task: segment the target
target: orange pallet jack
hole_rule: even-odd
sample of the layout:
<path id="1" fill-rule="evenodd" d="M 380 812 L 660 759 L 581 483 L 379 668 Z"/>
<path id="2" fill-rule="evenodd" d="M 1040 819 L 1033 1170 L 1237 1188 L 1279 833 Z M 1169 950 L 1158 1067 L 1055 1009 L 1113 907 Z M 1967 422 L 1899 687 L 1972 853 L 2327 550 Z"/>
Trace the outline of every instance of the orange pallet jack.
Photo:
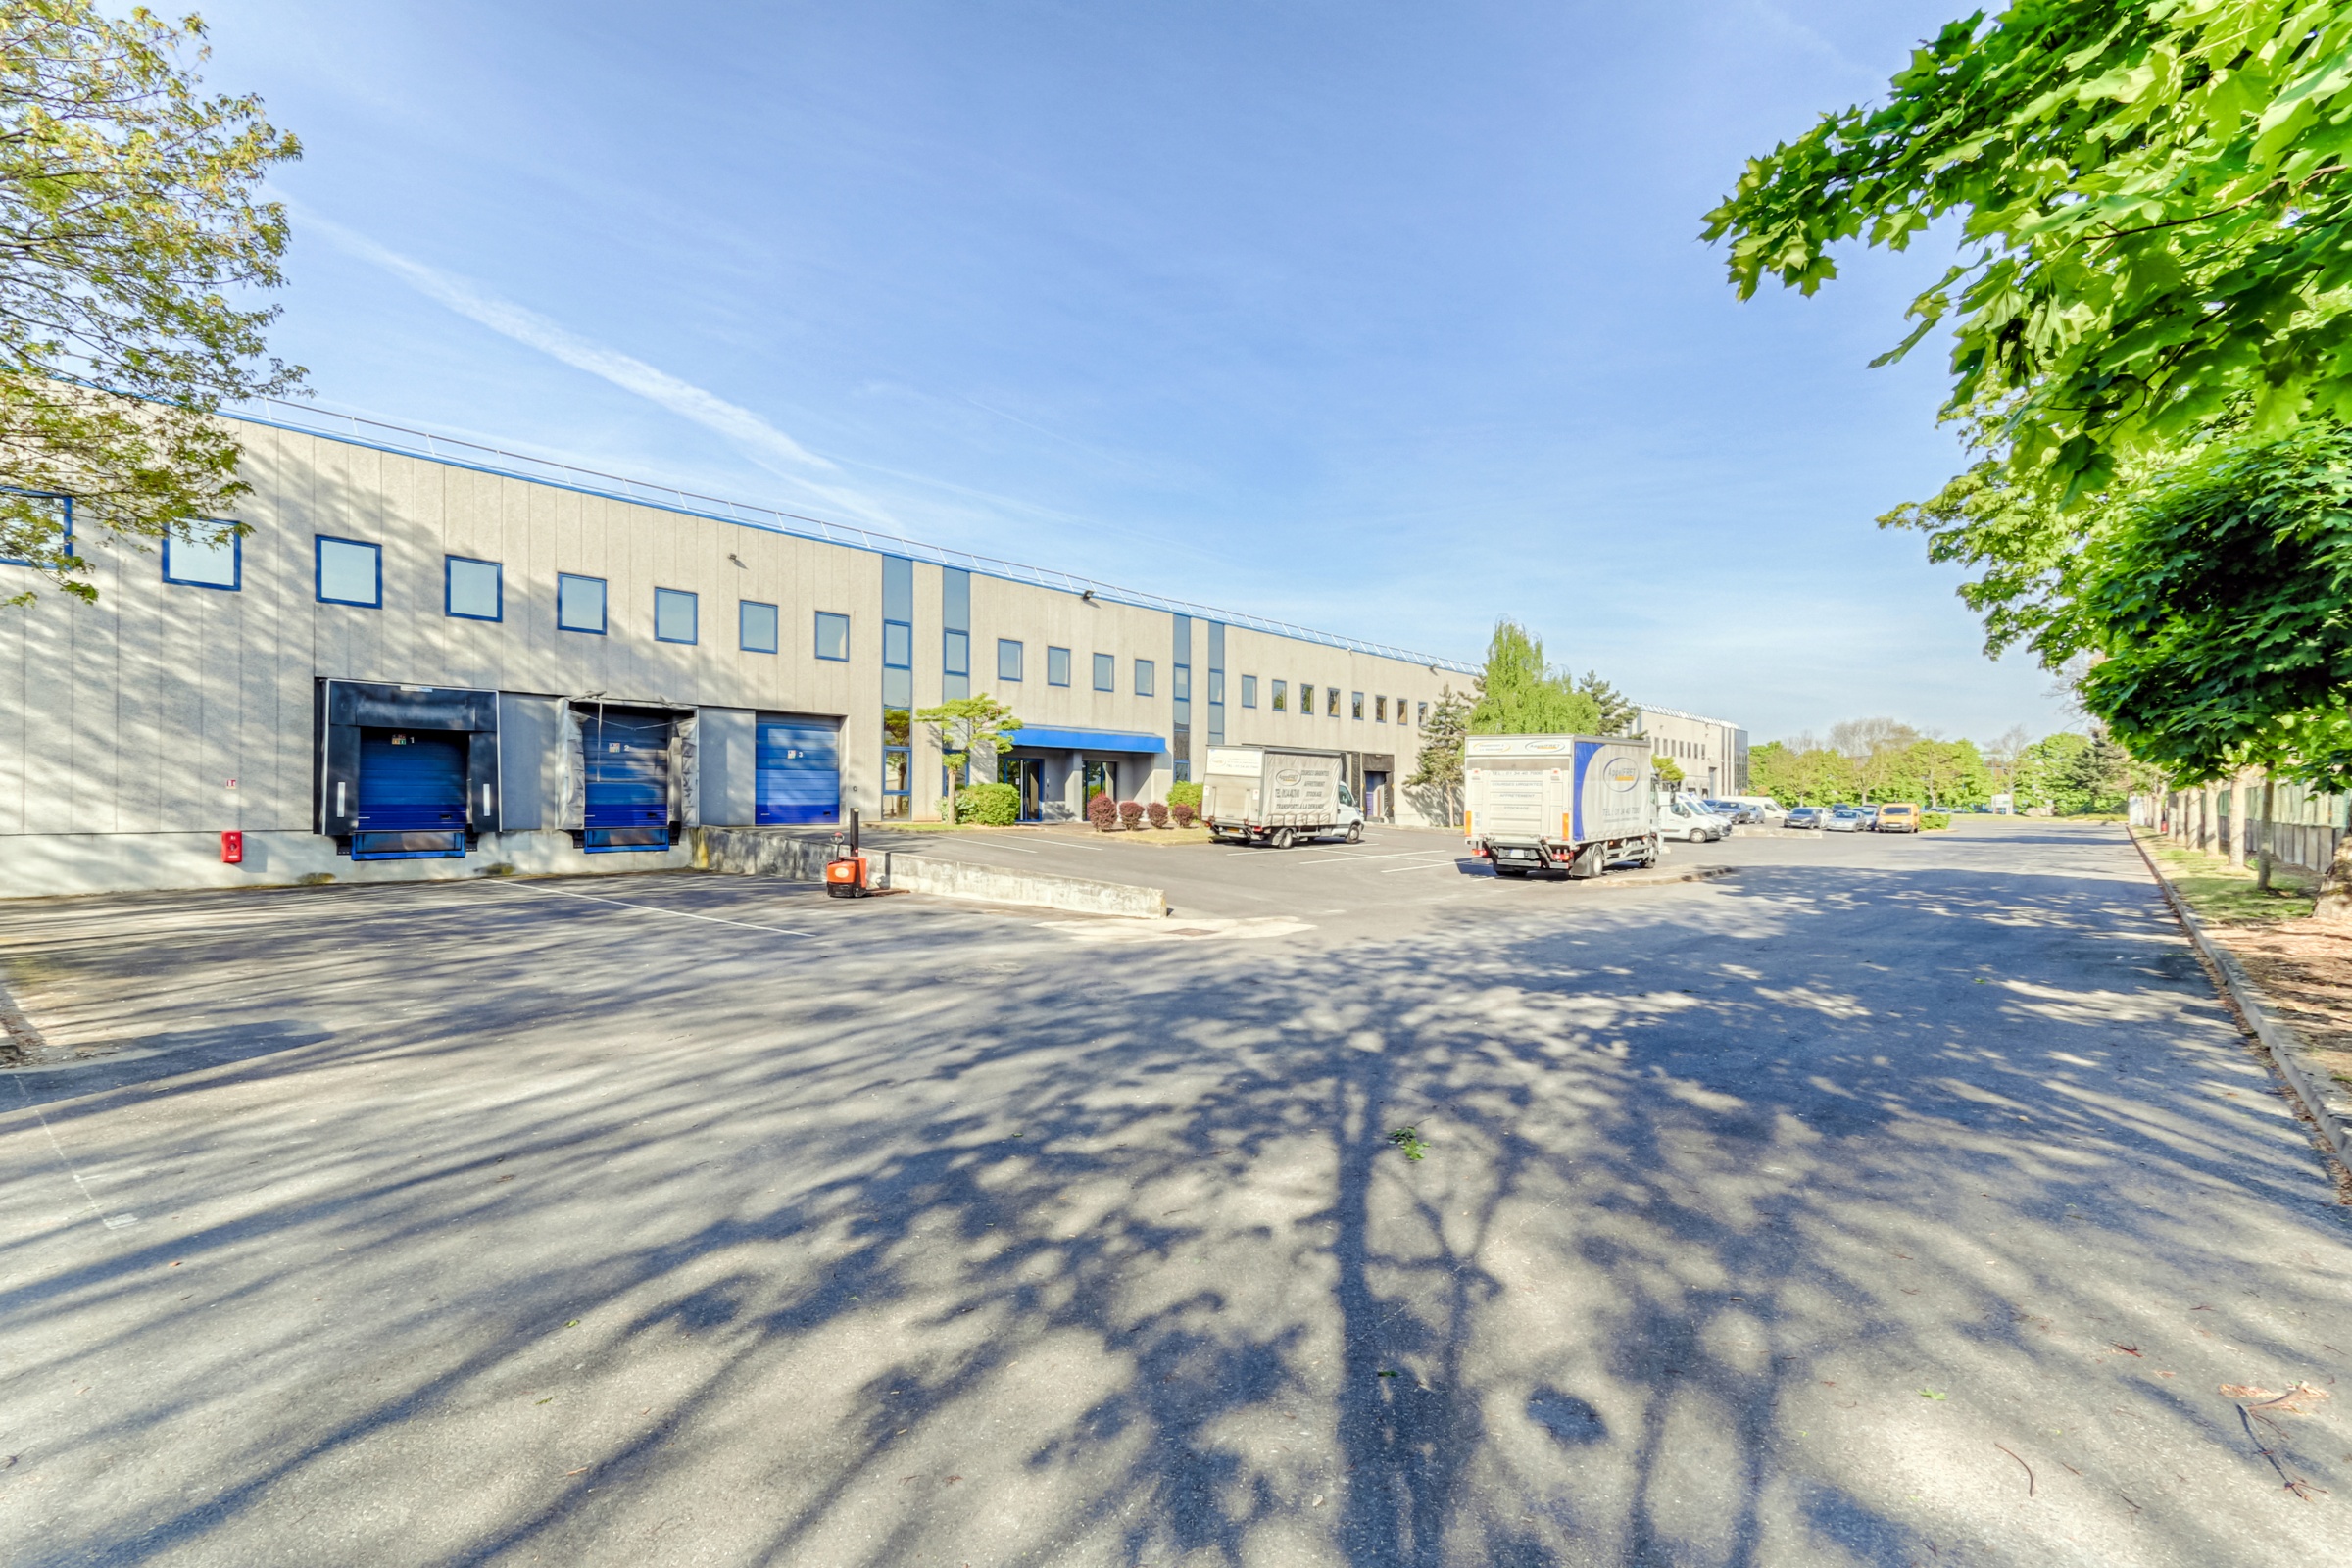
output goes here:
<path id="1" fill-rule="evenodd" d="M 867 881 L 868 861 L 859 851 L 859 811 L 854 808 L 850 814 L 850 826 L 847 834 L 837 831 L 834 836 L 833 858 L 823 867 L 827 895 L 838 898 L 863 898 L 872 892 Z"/>

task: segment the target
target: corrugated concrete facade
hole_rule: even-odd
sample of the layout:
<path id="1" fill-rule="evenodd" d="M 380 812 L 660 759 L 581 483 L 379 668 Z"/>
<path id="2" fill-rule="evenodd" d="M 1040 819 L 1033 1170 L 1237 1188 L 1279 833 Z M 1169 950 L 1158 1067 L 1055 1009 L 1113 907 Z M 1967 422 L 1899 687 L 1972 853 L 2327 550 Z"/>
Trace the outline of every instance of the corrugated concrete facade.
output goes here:
<path id="1" fill-rule="evenodd" d="M 248 483 L 240 588 L 230 591 L 165 582 L 157 554 L 92 547 L 96 607 L 44 588 L 34 606 L 0 609 L 0 896 L 135 888 L 462 876 L 501 863 L 521 870 L 632 870 L 685 863 L 685 850 L 588 856 L 559 820 L 558 716 L 571 704 L 650 705 L 703 715 L 701 817 L 716 826 L 748 821 L 747 742 L 753 714 L 806 715 L 839 723 L 842 808 L 883 814 L 882 554 L 267 424 L 239 422 Z M 356 861 L 318 828 L 322 679 L 499 692 L 503 831 L 483 833 L 463 859 Z M 1033 725 L 1171 736 L 1177 615 L 973 572 L 970 581 L 970 690 L 997 694 Z M 1406 661 L 1191 618 L 1193 768 L 1210 742 L 1211 639 L 1221 635 L 1224 740 L 1312 745 L 1357 754 L 1357 769 L 1389 757 L 1390 800 L 1414 761 L 1419 707 L 1464 677 Z M 322 603 L 316 592 L 316 541 L 320 535 L 381 546 L 381 607 Z M 913 562 L 912 705 L 941 701 L 943 567 Z M 444 612 L 445 557 L 502 565 L 503 620 L 469 620 Z M 605 579 L 608 628 L 603 636 L 557 628 L 558 573 Z M 657 641 L 652 631 L 656 588 L 696 594 L 700 636 L 692 645 Z M 943 770 L 919 725 L 911 739 L 911 815 L 935 816 Z M 738 603 L 777 606 L 779 651 L 756 654 L 738 647 Z M 1122 797 L 1162 799 L 1176 764 L 1164 751 L 1119 778 Z M 848 660 L 816 658 L 817 612 L 849 617 Z M 1297 683 L 1344 692 L 1341 717 L 1297 712 Z M 1022 679 L 996 679 L 999 638 L 1023 644 Z M 244 864 L 220 863 L 220 832 L 246 834 Z M 1048 649 L 1069 649 L 1071 683 L 1049 683 Z M 1093 689 L 1095 654 L 1115 656 L 1114 691 Z M 0 597 L 33 583 L 24 569 L 0 565 Z M 1154 662 L 1153 694 L 1136 694 L 1136 660 Z M 1274 678 L 1295 693 L 1283 713 L 1268 703 Z"/>

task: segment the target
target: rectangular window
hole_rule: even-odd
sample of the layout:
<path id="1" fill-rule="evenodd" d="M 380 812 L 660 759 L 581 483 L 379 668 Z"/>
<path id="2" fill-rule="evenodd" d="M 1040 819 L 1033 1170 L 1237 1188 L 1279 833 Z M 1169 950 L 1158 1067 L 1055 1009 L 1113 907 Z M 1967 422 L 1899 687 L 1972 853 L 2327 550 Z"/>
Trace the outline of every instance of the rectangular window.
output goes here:
<path id="1" fill-rule="evenodd" d="M 912 650 L 913 563 L 909 559 L 886 556 L 882 560 L 882 701 L 887 714 L 913 708 Z"/>
<path id="2" fill-rule="evenodd" d="M 909 624 L 894 621 L 884 621 L 883 662 L 888 668 L 911 668 L 911 628 Z"/>
<path id="3" fill-rule="evenodd" d="M 71 497 L 20 491 L 13 492 L 31 501 L 49 502 L 59 535 L 59 554 L 68 557 L 74 557 L 73 501 Z M 21 558 L 0 557 L 0 565 L 30 566 L 34 564 L 32 561 Z"/>
<path id="4" fill-rule="evenodd" d="M 1207 701 L 1213 704 L 1222 704 L 1225 700 L 1225 689 L 1224 670 L 1213 668 L 1208 671 L 1208 690 Z"/>
<path id="5" fill-rule="evenodd" d="M 942 698 L 952 701 L 970 697 L 970 573 L 966 569 L 942 566 L 942 603 L 943 654 Z"/>
<path id="6" fill-rule="evenodd" d="M 699 607 L 697 595 L 691 592 L 671 589 L 655 588 L 654 629 L 656 640 L 693 645 L 698 639 Z"/>
<path id="7" fill-rule="evenodd" d="M 1414 728 L 1426 727 L 1428 705 L 1426 701 L 1416 703 L 1415 711 Z"/>
<path id="8" fill-rule="evenodd" d="M 1327 688 L 1327 712 L 1329 717 L 1336 718 L 1341 717 L 1341 690 L 1337 688 Z"/>
<path id="9" fill-rule="evenodd" d="M 743 651 L 769 654 L 778 653 L 780 646 L 780 617 L 778 608 L 772 604 L 739 600 L 739 645 Z"/>
<path id="10" fill-rule="evenodd" d="M 1257 676 L 1246 674 L 1241 677 L 1241 706 L 1246 709 L 1254 709 L 1257 705 Z"/>
<path id="11" fill-rule="evenodd" d="M 445 614 L 451 617 L 494 621 L 503 620 L 503 568 L 500 564 L 450 556 L 445 558 Z"/>
<path id="12" fill-rule="evenodd" d="M 815 656 L 819 661 L 846 662 L 850 659 L 851 616 L 841 613 L 817 612 L 814 618 L 815 640 Z"/>
<path id="13" fill-rule="evenodd" d="M 998 644 L 998 677 L 1001 681 L 1019 682 L 1022 678 L 1023 643 L 1014 640 L 999 639 Z"/>
<path id="14" fill-rule="evenodd" d="M 1288 710 L 1288 682 L 1280 679 L 1270 681 L 1270 707 L 1272 711 L 1283 712 Z M 1245 696 L 1248 690 L 1246 676 L 1245 681 Z"/>
<path id="15" fill-rule="evenodd" d="M 1385 723 L 1388 721 L 1388 699 L 1384 696 L 1376 695 L 1374 701 L 1375 722 Z"/>
<path id="16" fill-rule="evenodd" d="M 1139 658 L 1134 661 L 1134 695 L 1146 697 L 1153 696 L 1155 692 L 1155 664 L 1153 661 Z"/>
<path id="17" fill-rule="evenodd" d="M 316 596 L 318 601 L 379 609 L 381 602 L 381 547 L 375 544 L 316 535 Z"/>
<path id="18" fill-rule="evenodd" d="M 241 537 L 231 534 L 216 543 L 208 535 L 186 540 L 167 536 L 162 545 L 162 569 L 165 582 L 232 591 L 241 589 Z"/>
<path id="19" fill-rule="evenodd" d="M 559 573 L 558 584 L 558 623 L 560 629 L 601 635 L 607 632 L 607 585 L 604 579 Z"/>
<path id="20" fill-rule="evenodd" d="M 1365 694 L 1359 691 L 1351 694 L 1351 715 L 1352 719 L 1359 721 L 1365 718 Z"/>
<path id="21" fill-rule="evenodd" d="M 1071 685 L 1071 652 L 1068 648 L 1048 647 L 1048 681 L 1050 685 L 1065 687 Z"/>
<path id="22" fill-rule="evenodd" d="M 1191 696 L 1191 665 L 1179 662 L 1173 666 L 1172 683 L 1172 699 L 1181 703 L 1189 703 Z"/>
<path id="23" fill-rule="evenodd" d="M 1115 691 L 1115 656 L 1099 653 L 1093 656 L 1093 684 L 1095 690 L 1102 692 Z"/>

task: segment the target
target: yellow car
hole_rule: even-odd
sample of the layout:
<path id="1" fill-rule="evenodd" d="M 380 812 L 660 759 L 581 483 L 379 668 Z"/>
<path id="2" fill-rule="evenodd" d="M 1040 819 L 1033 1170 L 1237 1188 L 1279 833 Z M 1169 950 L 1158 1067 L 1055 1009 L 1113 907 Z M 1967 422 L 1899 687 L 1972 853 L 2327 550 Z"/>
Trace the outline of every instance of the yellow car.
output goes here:
<path id="1" fill-rule="evenodd" d="M 1920 830 L 1921 808 L 1915 804 L 1891 804 L 1878 807 L 1875 828 L 1879 832 L 1916 832 Z"/>

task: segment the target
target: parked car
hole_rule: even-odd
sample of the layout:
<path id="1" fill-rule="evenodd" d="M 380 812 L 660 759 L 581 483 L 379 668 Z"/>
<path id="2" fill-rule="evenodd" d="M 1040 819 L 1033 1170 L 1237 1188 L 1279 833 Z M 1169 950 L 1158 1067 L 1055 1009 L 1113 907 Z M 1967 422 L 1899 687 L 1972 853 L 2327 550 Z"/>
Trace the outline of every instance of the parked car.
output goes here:
<path id="1" fill-rule="evenodd" d="M 1752 819 L 1764 825 L 1784 825 L 1788 810 L 1775 799 L 1768 796 L 1730 797 L 1738 805 L 1754 808 L 1757 815 Z"/>
<path id="2" fill-rule="evenodd" d="M 1873 804 L 1851 808 L 1861 816 L 1861 829 L 1874 832 L 1877 828 L 1879 808 Z"/>
<path id="3" fill-rule="evenodd" d="M 1818 830 L 1824 827 L 1830 814 L 1829 808 L 1802 806 L 1788 809 L 1784 825 L 1789 828 Z"/>
<path id="4" fill-rule="evenodd" d="M 1866 819 L 1863 810 L 1850 807 L 1832 808 L 1824 827 L 1826 832 L 1857 832 L 1863 829 Z"/>
<path id="5" fill-rule="evenodd" d="M 1742 802 L 1709 798 L 1700 803 L 1704 808 L 1735 823 L 1760 823 L 1764 820 L 1760 808 Z"/>
<path id="6" fill-rule="evenodd" d="M 1704 808 L 1692 796 L 1669 795 L 1661 801 L 1658 812 L 1658 831 L 1661 838 L 1682 840 L 1692 843 L 1713 842 L 1728 836 L 1732 828 L 1730 820 Z"/>
<path id="7" fill-rule="evenodd" d="M 1914 803 L 1890 803 L 1878 808 L 1875 825 L 1876 831 L 1916 833 L 1920 830 L 1921 807 Z"/>

